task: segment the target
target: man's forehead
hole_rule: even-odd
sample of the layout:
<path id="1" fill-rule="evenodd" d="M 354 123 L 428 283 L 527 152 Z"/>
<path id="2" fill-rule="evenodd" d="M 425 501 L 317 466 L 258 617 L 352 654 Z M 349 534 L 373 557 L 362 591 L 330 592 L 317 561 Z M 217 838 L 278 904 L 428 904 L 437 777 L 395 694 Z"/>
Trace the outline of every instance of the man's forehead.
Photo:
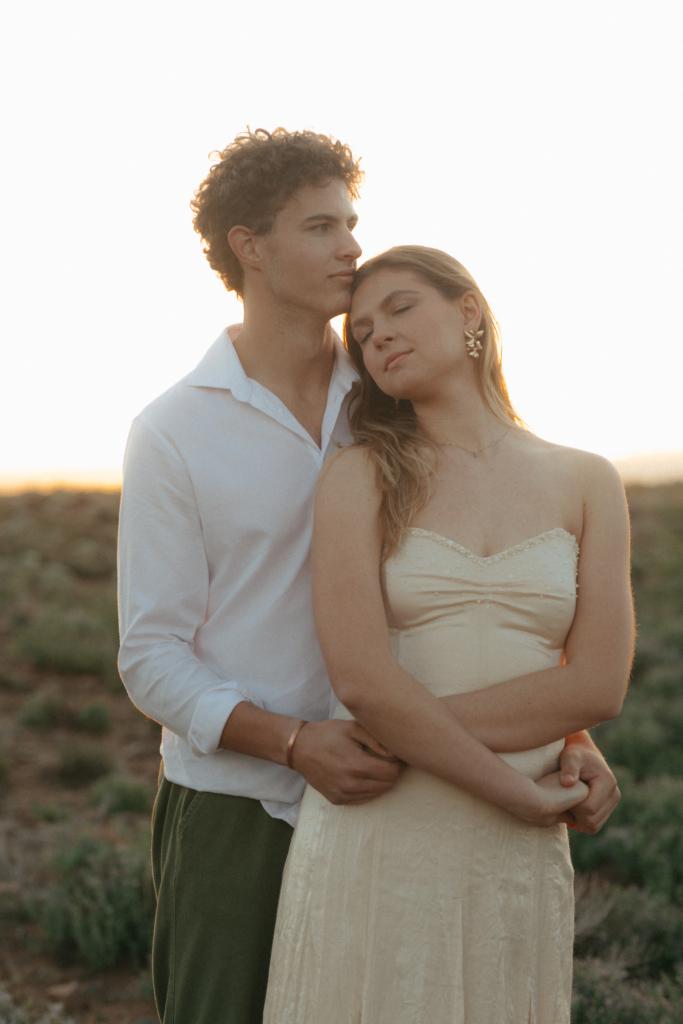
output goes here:
<path id="1" fill-rule="evenodd" d="M 319 185 L 308 184 L 303 186 L 294 193 L 285 205 L 283 211 L 299 217 L 309 217 L 316 214 L 334 216 L 353 217 L 355 213 L 349 192 L 344 182 L 340 179 L 334 179 Z"/>

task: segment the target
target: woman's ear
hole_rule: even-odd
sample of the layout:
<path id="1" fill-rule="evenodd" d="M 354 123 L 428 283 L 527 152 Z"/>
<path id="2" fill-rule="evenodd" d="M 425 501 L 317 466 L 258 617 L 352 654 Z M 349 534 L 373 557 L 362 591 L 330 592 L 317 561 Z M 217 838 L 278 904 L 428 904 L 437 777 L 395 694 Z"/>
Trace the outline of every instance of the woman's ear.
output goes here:
<path id="1" fill-rule="evenodd" d="M 482 310 L 476 294 L 472 290 L 464 293 L 460 300 L 460 308 L 463 319 L 463 326 L 465 330 L 477 330 L 481 327 L 482 319 Z"/>

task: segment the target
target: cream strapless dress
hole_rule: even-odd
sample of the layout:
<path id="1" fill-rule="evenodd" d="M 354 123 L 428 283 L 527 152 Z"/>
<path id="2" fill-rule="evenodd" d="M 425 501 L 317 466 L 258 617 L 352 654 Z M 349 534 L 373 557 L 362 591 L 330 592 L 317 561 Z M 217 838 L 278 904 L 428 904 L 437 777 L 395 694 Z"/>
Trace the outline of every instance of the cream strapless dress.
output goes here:
<path id="1" fill-rule="evenodd" d="M 421 770 L 407 767 L 391 792 L 364 805 L 334 806 L 308 786 L 284 871 L 263 1024 L 565 1024 L 569 1021 L 573 938 L 573 874 L 565 825 L 537 828 Z M 477 556 L 454 541 L 424 529 L 412 528 L 384 568 L 386 604 L 394 653 L 399 663 L 437 696 L 470 691 L 557 665 L 574 615 L 578 548 L 574 536 L 558 527 L 490 557 Z M 518 770 L 534 778 L 556 769 L 562 740 L 534 750 L 502 755 Z M 335 717 L 351 717 L 342 705 Z"/>

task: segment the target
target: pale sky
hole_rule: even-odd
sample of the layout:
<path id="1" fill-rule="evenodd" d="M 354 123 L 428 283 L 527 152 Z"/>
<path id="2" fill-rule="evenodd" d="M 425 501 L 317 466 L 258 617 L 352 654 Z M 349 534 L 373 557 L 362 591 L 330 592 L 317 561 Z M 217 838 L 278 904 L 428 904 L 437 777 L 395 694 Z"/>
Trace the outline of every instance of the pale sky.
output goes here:
<path id="1" fill-rule="evenodd" d="M 191 225 L 190 198 L 210 166 L 209 156 L 246 127 L 314 128 L 348 142 L 366 171 L 357 237 L 367 257 L 395 244 L 417 243 L 445 248 L 471 270 L 502 323 L 505 369 L 513 401 L 530 426 L 544 437 L 616 458 L 648 452 L 683 450 L 681 286 L 683 274 L 682 8 L 679 1 L 594 0 L 560 4 L 553 0 L 393 3 L 351 0 L 341 6 L 298 0 L 288 3 L 60 2 L 18 3 L 4 16 L 0 64 L 6 111 L 3 118 L 2 359 L 0 478 L 116 479 L 130 421 L 140 408 L 192 368 L 225 325 L 240 320 L 240 306 L 209 269 Z"/>

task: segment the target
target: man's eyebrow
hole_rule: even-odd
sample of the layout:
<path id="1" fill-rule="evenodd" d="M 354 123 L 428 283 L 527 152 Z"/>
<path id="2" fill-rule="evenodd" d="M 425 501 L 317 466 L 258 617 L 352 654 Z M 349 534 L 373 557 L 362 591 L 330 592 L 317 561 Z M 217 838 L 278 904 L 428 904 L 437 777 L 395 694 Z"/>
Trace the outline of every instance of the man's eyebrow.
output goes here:
<path id="1" fill-rule="evenodd" d="M 417 290 L 407 289 L 399 289 L 391 292 L 381 301 L 380 308 L 384 310 L 395 300 L 400 297 L 416 296 L 420 294 Z M 370 324 L 371 320 L 370 316 L 364 316 L 351 323 L 351 328 L 353 335 L 359 326 L 363 325 Z"/>
<path id="2" fill-rule="evenodd" d="M 302 223 L 307 224 L 313 222 L 324 222 L 334 224 L 338 223 L 343 219 L 332 214 L 322 213 L 307 216 Z M 358 222 L 358 216 L 354 214 L 346 218 L 347 225 L 352 228 L 356 226 Z"/>

